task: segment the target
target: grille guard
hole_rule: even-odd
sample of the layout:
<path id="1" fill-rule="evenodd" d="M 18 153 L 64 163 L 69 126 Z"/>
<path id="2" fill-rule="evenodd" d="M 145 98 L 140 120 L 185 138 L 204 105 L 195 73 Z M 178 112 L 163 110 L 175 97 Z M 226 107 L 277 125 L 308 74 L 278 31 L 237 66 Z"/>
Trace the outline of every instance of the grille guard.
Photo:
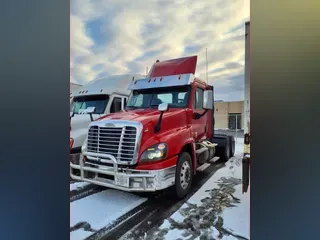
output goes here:
<path id="1" fill-rule="evenodd" d="M 79 164 L 75 164 L 70 162 L 70 168 L 71 172 L 70 175 L 72 179 L 77 180 L 83 181 L 91 183 L 102 186 L 130 192 L 153 192 L 167 188 L 175 184 L 175 173 L 176 165 L 165 169 L 157 170 L 137 170 L 118 168 L 118 164 L 116 159 L 114 156 L 107 154 L 101 154 L 85 152 L 81 156 L 79 160 Z M 97 168 L 86 166 L 84 160 L 84 156 L 87 157 L 91 156 L 96 157 L 104 161 L 113 162 L 113 167 L 109 167 L 101 166 Z M 113 176 L 115 180 L 111 180 L 106 178 L 98 177 L 98 174 Z M 71 170 L 80 170 L 80 176 L 74 175 Z M 94 173 L 96 177 L 89 177 L 85 176 L 89 173 Z M 133 182 L 138 179 L 142 181 L 134 182 L 139 184 L 139 186 L 135 186 Z"/>

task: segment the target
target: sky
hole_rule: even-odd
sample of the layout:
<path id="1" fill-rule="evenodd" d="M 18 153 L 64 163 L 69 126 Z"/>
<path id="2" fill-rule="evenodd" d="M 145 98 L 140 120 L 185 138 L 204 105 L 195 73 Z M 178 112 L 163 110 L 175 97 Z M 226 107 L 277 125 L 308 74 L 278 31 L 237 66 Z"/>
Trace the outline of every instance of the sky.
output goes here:
<path id="1" fill-rule="evenodd" d="M 71 58 L 70 62 L 71 72 L 71 82 L 85 84 L 93 79 L 106 76 L 130 73 L 137 74 L 146 74 L 147 66 L 149 70 L 156 59 L 163 60 L 195 55 L 199 56 L 195 75 L 206 81 L 206 47 L 208 52 L 208 80 L 215 88 L 215 100 L 235 101 L 244 99 L 244 23 L 249 20 L 250 10 L 250 0 L 71 0 Z"/>

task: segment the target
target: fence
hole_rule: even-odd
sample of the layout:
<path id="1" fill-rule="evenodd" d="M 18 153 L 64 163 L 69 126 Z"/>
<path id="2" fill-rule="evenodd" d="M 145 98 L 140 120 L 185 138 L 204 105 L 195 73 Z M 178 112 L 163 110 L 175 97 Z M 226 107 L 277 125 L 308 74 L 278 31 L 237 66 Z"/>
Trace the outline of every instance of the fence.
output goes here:
<path id="1" fill-rule="evenodd" d="M 215 133 L 218 134 L 225 134 L 234 136 L 237 142 L 238 137 L 239 138 L 244 138 L 244 118 L 242 113 L 230 113 L 226 114 L 215 114 Z"/>

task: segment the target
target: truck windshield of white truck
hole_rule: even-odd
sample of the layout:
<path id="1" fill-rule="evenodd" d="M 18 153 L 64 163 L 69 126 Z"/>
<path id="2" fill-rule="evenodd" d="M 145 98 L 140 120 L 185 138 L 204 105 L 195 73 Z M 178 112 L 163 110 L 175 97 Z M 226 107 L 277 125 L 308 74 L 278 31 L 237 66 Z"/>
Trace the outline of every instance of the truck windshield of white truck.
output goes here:
<path id="1" fill-rule="evenodd" d="M 129 109 L 136 109 L 141 108 L 139 109 L 158 107 L 162 103 L 168 103 L 169 107 L 174 108 L 183 108 L 187 107 L 190 93 L 191 89 L 190 86 L 177 86 L 179 87 L 159 88 L 147 89 L 137 90 L 133 90 L 130 94 L 128 102 L 126 108 Z"/>
<path id="2" fill-rule="evenodd" d="M 89 107 L 95 107 L 95 111 L 94 114 L 102 114 L 104 113 L 109 100 L 109 96 L 107 95 L 85 95 L 87 96 L 82 96 L 74 97 L 74 98 L 71 105 L 71 111 L 75 113 L 75 114 L 79 114 L 79 111 L 87 109 Z"/>

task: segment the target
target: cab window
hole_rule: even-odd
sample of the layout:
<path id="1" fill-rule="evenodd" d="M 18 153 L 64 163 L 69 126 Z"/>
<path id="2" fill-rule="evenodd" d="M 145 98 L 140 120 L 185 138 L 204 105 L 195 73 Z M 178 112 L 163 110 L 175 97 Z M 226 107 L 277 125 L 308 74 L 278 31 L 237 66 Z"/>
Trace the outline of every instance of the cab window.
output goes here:
<path id="1" fill-rule="evenodd" d="M 121 98 L 117 97 L 115 97 L 115 99 L 114 97 L 111 105 L 110 112 L 111 113 L 113 113 L 121 111 Z"/>
<path id="2" fill-rule="evenodd" d="M 203 96 L 204 90 L 200 88 L 196 88 L 194 100 L 194 109 L 203 109 Z"/>

